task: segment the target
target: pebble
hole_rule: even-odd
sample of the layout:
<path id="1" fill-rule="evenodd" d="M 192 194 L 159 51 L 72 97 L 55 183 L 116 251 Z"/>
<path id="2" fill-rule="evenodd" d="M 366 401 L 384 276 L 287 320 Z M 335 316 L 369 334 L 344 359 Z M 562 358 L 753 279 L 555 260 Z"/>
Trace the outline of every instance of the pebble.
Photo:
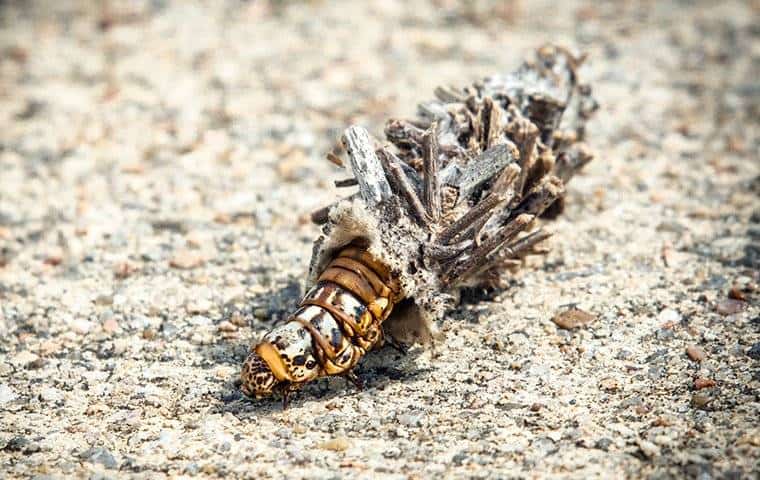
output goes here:
<path id="1" fill-rule="evenodd" d="M 587 325 L 596 320 L 596 316 L 583 310 L 575 308 L 571 308 L 555 315 L 552 320 L 558 327 L 568 330 L 573 330 Z"/>
<path id="2" fill-rule="evenodd" d="M 676 324 L 680 322 L 682 317 L 680 313 L 674 309 L 666 308 L 661 311 L 658 316 L 658 320 L 663 323 L 666 323 L 671 325 Z"/>
<path id="3" fill-rule="evenodd" d="M 228 321 L 221 321 L 217 327 L 218 330 L 222 332 L 233 332 L 238 330 L 238 329 L 237 325 L 233 324 L 232 322 Z"/>
<path id="4" fill-rule="evenodd" d="M 200 266 L 205 263 L 205 258 L 198 252 L 190 250 L 179 250 L 169 261 L 169 265 L 174 268 L 181 269 L 192 269 Z"/>
<path id="5" fill-rule="evenodd" d="M 391 447 L 385 449 L 382 453 L 383 457 L 391 459 L 398 458 L 401 456 L 401 451 L 399 447 L 395 446 L 391 446 Z"/>
<path id="6" fill-rule="evenodd" d="M 44 387 L 40 393 L 40 397 L 43 401 L 48 402 L 57 402 L 63 400 L 64 396 L 63 392 L 53 387 Z"/>
<path id="7" fill-rule="evenodd" d="M 72 330 L 73 331 L 81 335 L 85 335 L 92 331 L 95 326 L 93 322 L 83 318 L 77 318 L 72 321 L 69 324 Z"/>
<path id="8" fill-rule="evenodd" d="M 638 445 L 640 450 L 644 455 L 644 456 L 648 458 L 652 458 L 660 454 L 660 449 L 655 443 L 645 440 L 638 440 Z"/>
<path id="9" fill-rule="evenodd" d="M 691 345 L 686 348 L 686 354 L 692 361 L 697 362 L 702 362 L 706 357 L 705 353 L 699 346 Z"/>
<path id="10" fill-rule="evenodd" d="M 711 397 L 705 394 L 697 393 L 692 396 L 692 405 L 699 408 L 705 407 L 707 405 L 712 401 Z"/>
<path id="11" fill-rule="evenodd" d="M 747 297 L 745 293 L 738 287 L 734 286 L 729 290 L 728 295 L 729 299 L 731 299 L 739 301 L 746 301 Z"/>
<path id="12" fill-rule="evenodd" d="M 606 377 L 600 381 L 599 385 L 601 389 L 610 392 L 616 391 L 620 389 L 620 385 L 617 379 L 613 377 Z"/>
<path id="13" fill-rule="evenodd" d="M 210 299 L 201 297 L 199 298 L 193 298 L 188 301 L 186 305 L 186 309 L 188 313 L 193 314 L 207 313 L 213 308 L 214 304 Z"/>
<path id="14" fill-rule="evenodd" d="M 424 413 L 420 412 L 413 412 L 411 413 L 404 413 L 397 416 L 398 422 L 405 426 L 410 427 L 418 427 L 422 425 L 424 417 Z"/>
<path id="15" fill-rule="evenodd" d="M 605 451 L 608 451 L 613 442 L 608 438 L 604 437 L 599 439 L 595 442 L 594 447 L 595 448 Z"/>
<path id="16" fill-rule="evenodd" d="M 119 465 L 113 455 L 108 449 L 101 447 L 93 447 L 84 452 L 80 456 L 80 458 L 91 463 L 98 463 L 109 469 L 114 469 Z"/>
<path id="17" fill-rule="evenodd" d="M 35 442 L 31 441 L 27 438 L 23 436 L 15 436 L 8 441 L 2 450 L 9 451 L 22 452 L 25 454 L 30 454 L 38 452 L 42 449 L 39 444 Z"/>
<path id="18" fill-rule="evenodd" d="M 694 389 L 699 390 L 706 388 L 710 388 L 716 386 L 715 380 L 703 377 L 699 377 L 694 380 Z"/>
<path id="19" fill-rule="evenodd" d="M 328 450 L 340 452 L 344 451 L 348 449 L 350 445 L 348 439 L 344 437 L 337 437 L 318 444 L 318 448 Z"/>
<path id="20" fill-rule="evenodd" d="M 11 402 L 11 401 L 15 400 L 18 396 L 13 389 L 9 386 L 5 384 L 0 384 L 0 405 Z"/>
<path id="21" fill-rule="evenodd" d="M 119 324 L 113 316 L 109 316 L 102 324 L 102 328 L 105 333 L 112 334 L 116 332 L 119 328 Z"/>
<path id="22" fill-rule="evenodd" d="M 754 359 L 756 360 L 760 360 L 760 342 L 758 342 L 753 345 L 746 353 L 749 357 Z"/>
<path id="23" fill-rule="evenodd" d="M 39 356 L 27 350 L 18 353 L 11 359 L 11 363 L 17 366 L 25 366 L 37 360 Z"/>
<path id="24" fill-rule="evenodd" d="M 718 301 L 716 305 L 716 312 L 720 314 L 725 316 L 739 313 L 745 309 L 747 304 L 745 302 L 729 298 Z"/>

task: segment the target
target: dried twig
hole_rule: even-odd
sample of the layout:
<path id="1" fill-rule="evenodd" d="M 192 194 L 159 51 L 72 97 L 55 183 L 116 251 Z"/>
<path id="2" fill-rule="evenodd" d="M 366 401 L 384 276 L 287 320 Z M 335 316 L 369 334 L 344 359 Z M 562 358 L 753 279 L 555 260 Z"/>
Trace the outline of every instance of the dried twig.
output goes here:
<path id="1" fill-rule="evenodd" d="M 383 166 L 388 174 L 389 180 L 395 188 L 403 197 L 411 209 L 411 212 L 417 221 L 423 225 L 428 225 L 430 220 L 419 198 L 416 190 L 403 170 L 401 166 L 400 160 L 391 153 L 385 150 L 378 151 Z"/>
<path id="2" fill-rule="evenodd" d="M 439 153 L 437 135 L 437 123 L 434 122 L 431 127 L 425 134 L 423 138 L 423 152 L 424 186 L 423 195 L 426 211 L 434 222 L 440 221 L 441 209 L 440 184 L 439 173 Z"/>
<path id="3" fill-rule="evenodd" d="M 358 182 L 361 196 L 367 204 L 373 206 L 392 196 L 391 190 L 373 146 L 369 133 L 362 127 L 352 126 L 345 130 L 342 141 L 350 159 L 350 163 L 354 176 Z"/>

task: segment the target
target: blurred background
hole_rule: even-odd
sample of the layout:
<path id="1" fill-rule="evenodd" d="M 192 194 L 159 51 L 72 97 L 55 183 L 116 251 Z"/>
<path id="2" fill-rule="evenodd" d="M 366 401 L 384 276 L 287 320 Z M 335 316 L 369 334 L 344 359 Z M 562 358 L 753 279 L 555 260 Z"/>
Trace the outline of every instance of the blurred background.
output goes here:
<path id="1" fill-rule="evenodd" d="M 151 478 L 172 474 L 252 476 L 470 475 L 675 476 L 742 478 L 757 469 L 760 433 L 757 429 L 760 343 L 757 306 L 759 202 L 760 6 L 759 2 L 447 0 L 415 1 L 4 1 L 0 1 L 0 410 L 0 469 L 12 476 L 67 475 L 97 471 L 129 472 Z M 547 261 L 518 274 L 505 296 L 454 312 L 438 363 L 428 358 L 401 360 L 384 351 L 367 363 L 369 390 L 359 396 L 332 382 L 328 397 L 316 390 L 283 414 L 275 403 L 258 407 L 242 398 L 233 384 L 248 343 L 285 315 L 301 294 L 316 229 L 308 214 L 338 198 L 333 182 L 346 176 L 324 158 L 346 126 L 360 123 L 380 139 L 387 118 L 411 116 L 437 85 L 464 86 L 485 76 L 513 69 L 539 45 L 560 43 L 589 55 L 581 74 L 602 106 L 588 127 L 588 140 L 597 157 L 570 186 L 568 212 L 551 227 L 557 232 Z M 592 330 L 574 334 L 556 330 L 549 320 L 560 305 L 579 304 L 598 317 Z M 707 359 L 696 361 L 682 352 L 695 343 Z M 696 389 L 696 377 L 717 382 Z"/>

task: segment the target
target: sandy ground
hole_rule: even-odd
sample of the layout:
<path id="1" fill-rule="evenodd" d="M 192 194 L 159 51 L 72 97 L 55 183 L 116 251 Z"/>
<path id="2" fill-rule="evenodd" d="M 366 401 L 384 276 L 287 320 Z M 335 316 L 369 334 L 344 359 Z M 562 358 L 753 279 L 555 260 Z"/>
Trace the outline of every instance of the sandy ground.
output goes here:
<path id="1" fill-rule="evenodd" d="M 760 89 L 758 2 L 603 3 L 591 2 L 438 2 L 403 1 L 343 2 L 115 2 L 108 6 L 67 2 L 0 2 L 0 477 L 153 478 L 175 477 L 284 478 L 544 478 L 756 478 L 760 469 L 760 200 Z M 255 403 L 241 396 L 234 384 L 249 343 L 286 315 L 301 293 L 316 228 L 307 222 L 309 212 L 337 198 L 332 181 L 345 175 L 322 159 L 344 127 L 357 122 L 380 136 L 385 118 L 407 115 L 440 84 L 461 85 L 513 66 L 545 41 L 563 42 L 590 55 L 584 75 L 592 84 L 602 108 L 589 126 L 589 141 L 599 157 L 571 184 L 567 214 L 553 224 L 552 253 L 513 276 L 509 290 L 457 308 L 440 324 L 447 337 L 431 352 L 417 348 L 404 358 L 389 348 L 369 356 L 359 371 L 368 388 L 358 393 L 337 379 L 312 385 L 284 412 L 277 401 Z M 557 328 L 551 317 L 572 304 L 595 315 L 592 323 L 572 331 Z"/>

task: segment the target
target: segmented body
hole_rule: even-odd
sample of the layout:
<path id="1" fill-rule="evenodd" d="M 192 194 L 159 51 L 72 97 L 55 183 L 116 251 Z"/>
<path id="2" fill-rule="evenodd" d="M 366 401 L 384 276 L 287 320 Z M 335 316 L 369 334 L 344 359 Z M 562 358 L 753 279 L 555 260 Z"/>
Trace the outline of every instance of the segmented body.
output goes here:
<path id="1" fill-rule="evenodd" d="M 278 381 L 290 384 L 300 384 L 325 375 L 347 374 L 367 352 L 383 343 L 382 323 L 390 314 L 394 306 L 401 298 L 399 284 L 386 266 L 372 257 L 365 249 L 352 245 L 339 251 L 320 276 L 315 286 L 306 294 L 297 310 L 288 322 L 270 331 L 253 349 L 257 356 L 250 356 L 248 362 L 264 361 Z M 243 372 L 256 372 L 256 365 L 248 365 Z M 246 379 L 244 374 L 243 381 L 257 382 L 253 377 Z"/>

